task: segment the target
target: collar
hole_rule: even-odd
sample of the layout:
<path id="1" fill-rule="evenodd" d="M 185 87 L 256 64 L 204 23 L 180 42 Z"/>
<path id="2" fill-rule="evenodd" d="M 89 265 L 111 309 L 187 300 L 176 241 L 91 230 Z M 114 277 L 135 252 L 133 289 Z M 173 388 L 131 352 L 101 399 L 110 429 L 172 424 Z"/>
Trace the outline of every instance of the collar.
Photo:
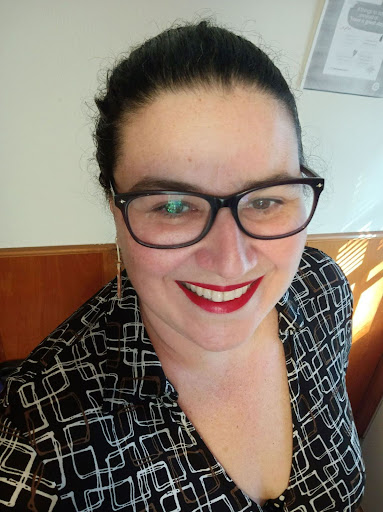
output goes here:
<path id="1" fill-rule="evenodd" d="M 299 280 L 299 270 L 289 288 L 278 302 L 276 308 L 278 312 L 279 324 L 279 334 L 282 341 L 286 339 L 287 334 L 291 335 L 303 328 L 304 324 L 304 318 L 299 303 L 296 285 Z"/>
<path id="2" fill-rule="evenodd" d="M 172 408 L 179 397 L 175 389 L 164 373 L 160 362 L 143 324 L 140 311 L 137 294 L 124 272 L 122 276 L 122 297 L 118 300 L 116 292 L 116 282 L 112 282 L 111 295 L 108 301 L 110 306 L 104 318 L 104 326 L 107 354 L 103 403 L 103 412 L 110 412 L 114 409 L 126 407 L 130 404 L 138 404 L 144 401 L 159 400 Z M 279 319 L 279 332 L 281 340 L 284 344 L 288 337 L 303 326 L 303 317 L 300 310 L 293 282 L 276 306 Z"/>

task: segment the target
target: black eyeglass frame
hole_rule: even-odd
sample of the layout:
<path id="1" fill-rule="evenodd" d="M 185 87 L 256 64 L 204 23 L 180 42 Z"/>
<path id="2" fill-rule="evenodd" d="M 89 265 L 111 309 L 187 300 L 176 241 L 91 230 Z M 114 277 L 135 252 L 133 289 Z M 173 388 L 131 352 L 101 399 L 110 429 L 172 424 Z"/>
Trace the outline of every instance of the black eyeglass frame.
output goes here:
<path id="1" fill-rule="evenodd" d="M 183 191 L 161 190 L 151 190 L 134 193 L 114 193 L 114 202 L 117 208 L 121 210 L 126 226 L 134 240 L 141 245 L 147 247 L 157 249 L 174 249 L 187 247 L 193 245 L 203 239 L 210 230 L 220 209 L 226 207 L 230 209 L 239 229 L 248 236 L 254 239 L 265 240 L 272 240 L 286 238 L 294 235 L 304 230 L 311 220 L 315 212 L 319 199 L 324 187 L 325 180 L 317 175 L 315 172 L 301 165 L 301 172 L 308 177 L 277 180 L 260 186 L 249 189 L 227 196 L 215 196 L 207 194 L 198 193 Z M 127 211 L 130 203 L 138 197 L 154 195 L 171 195 L 176 195 L 191 196 L 203 198 L 210 204 L 211 208 L 210 218 L 200 235 L 191 241 L 172 245 L 160 245 L 147 243 L 139 239 L 135 234 L 131 228 Z M 244 228 L 238 216 L 238 205 L 241 199 L 247 194 L 274 186 L 285 185 L 288 184 L 302 184 L 311 186 L 314 194 L 314 199 L 310 215 L 304 224 L 298 228 L 285 234 L 272 236 L 253 235 Z"/>

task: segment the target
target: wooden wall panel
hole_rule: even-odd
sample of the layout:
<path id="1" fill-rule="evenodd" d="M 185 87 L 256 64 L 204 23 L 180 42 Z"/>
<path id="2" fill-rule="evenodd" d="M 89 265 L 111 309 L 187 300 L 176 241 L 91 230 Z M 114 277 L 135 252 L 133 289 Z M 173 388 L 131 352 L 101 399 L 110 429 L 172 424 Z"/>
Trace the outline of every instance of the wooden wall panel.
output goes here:
<path id="1" fill-rule="evenodd" d="M 0 360 L 23 358 L 47 335 L 116 274 L 116 258 L 114 244 L 99 245 L 6 249 L 0 249 Z M 354 296 L 354 333 L 347 382 L 358 431 L 362 435 L 373 413 L 383 394 L 382 372 L 383 342 L 383 233 L 373 233 L 368 237 L 354 234 L 316 235 L 308 238 L 308 245 L 319 248 L 335 259 L 345 272 L 353 288 Z"/>
<path id="2" fill-rule="evenodd" d="M 47 248 L 16 250 L 0 251 L 0 341 L 3 351 L 3 360 L 23 358 L 47 335 L 99 289 L 113 277 L 112 269 L 114 255 L 107 246 L 98 251 L 91 247 L 70 248 Z"/>

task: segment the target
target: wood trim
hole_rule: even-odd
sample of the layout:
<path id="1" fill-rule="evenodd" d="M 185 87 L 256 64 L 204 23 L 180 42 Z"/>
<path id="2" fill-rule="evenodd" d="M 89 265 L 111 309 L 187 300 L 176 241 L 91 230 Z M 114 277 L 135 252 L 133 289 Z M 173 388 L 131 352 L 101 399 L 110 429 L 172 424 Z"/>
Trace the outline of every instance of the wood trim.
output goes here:
<path id="1" fill-rule="evenodd" d="M 0 248 L 0 258 L 11 257 L 41 256 L 72 254 L 103 253 L 115 250 L 115 244 L 90 244 L 88 245 L 78 245 L 56 246 L 34 247 L 6 248 Z"/>
<path id="2" fill-rule="evenodd" d="M 318 240 L 345 240 L 377 238 L 383 238 L 383 231 L 372 231 L 370 232 L 352 232 L 342 233 L 314 234 L 310 234 L 306 237 L 308 242 L 312 242 Z"/>
<path id="3" fill-rule="evenodd" d="M 10 257 L 41 256 L 71 254 L 98 253 L 102 253 L 111 251 L 115 249 L 115 243 L 103 243 L 101 244 L 90 244 L 74 245 L 52 246 L 25 247 L 9 248 L 0 248 L 0 258 Z M 307 237 L 307 241 L 309 245 L 313 245 L 316 241 L 323 242 L 333 240 L 347 240 L 360 239 L 383 238 L 383 231 L 372 231 L 363 233 L 359 232 L 319 234 L 309 234 Z"/>

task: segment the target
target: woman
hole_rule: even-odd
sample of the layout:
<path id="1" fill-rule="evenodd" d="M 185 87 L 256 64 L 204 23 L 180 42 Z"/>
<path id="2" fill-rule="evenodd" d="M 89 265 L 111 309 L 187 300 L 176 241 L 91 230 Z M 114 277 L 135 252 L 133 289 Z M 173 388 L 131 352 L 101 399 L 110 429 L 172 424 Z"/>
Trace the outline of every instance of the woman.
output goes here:
<path id="1" fill-rule="evenodd" d="M 299 123 L 294 98 L 279 71 L 263 52 L 251 43 L 223 29 L 204 23 L 169 30 L 138 47 L 111 72 L 105 94 L 96 100 L 100 113 L 95 133 L 101 183 L 105 189 L 116 224 L 118 245 L 127 273 L 108 284 L 37 347 L 9 382 L 2 404 L 0 506 L 23 510 L 229 511 L 355 511 L 364 488 L 364 468 L 345 386 L 345 374 L 350 346 L 351 293 L 344 276 L 332 260 L 315 249 L 304 249 L 307 225 L 313 215 L 324 181 L 304 167 Z"/>

